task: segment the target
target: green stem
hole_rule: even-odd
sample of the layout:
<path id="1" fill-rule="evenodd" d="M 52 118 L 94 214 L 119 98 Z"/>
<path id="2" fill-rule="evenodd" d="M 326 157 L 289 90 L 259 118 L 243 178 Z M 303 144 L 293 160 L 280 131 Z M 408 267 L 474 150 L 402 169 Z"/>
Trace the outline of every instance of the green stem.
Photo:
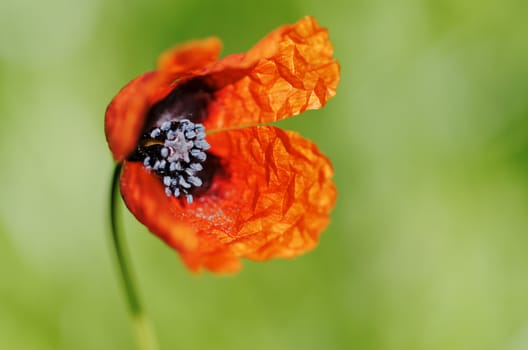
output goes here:
<path id="1" fill-rule="evenodd" d="M 139 350 L 156 350 L 157 346 L 155 337 L 141 304 L 134 281 L 132 277 L 130 265 L 127 260 L 127 255 L 123 243 L 123 239 L 119 227 L 117 219 L 119 191 L 119 179 L 122 167 L 122 164 L 116 164 L 114 171 L 112 181 L 110 197 L 110 211 L 111 237 L 114 250 L 127 300 L 128 305 L 137 339 Z"/>

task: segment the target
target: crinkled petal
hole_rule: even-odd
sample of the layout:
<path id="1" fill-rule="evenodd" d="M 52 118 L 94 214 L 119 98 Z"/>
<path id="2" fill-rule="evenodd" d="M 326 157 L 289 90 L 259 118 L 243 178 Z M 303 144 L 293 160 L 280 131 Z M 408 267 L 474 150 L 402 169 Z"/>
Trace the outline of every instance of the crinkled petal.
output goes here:
<path id="1" fill-rule="evenodd" d="M 235 222 L 225 233 L 224 241 L 236 255 L 256 260 L 265 260 L 276 257 L 290 258 L 310 250 L 317 244 L 319 235 L 328 223 L 329 214 L 335 203 L 336 191 L 332 180 L 333 169 L 329 160 L 320 152 L 315 144 L 296 133 L 269 126 L 260 126 L 220 132 L 208 137 L 214 151 L 222 159 L 226 160 L 226 173 L 230 176 L 226 179 L 220 198 L 223 212 Z"/>
<path id="2" fill-rule="evenodd" d="M 193 78 L 202 79 L 214 93 L 214 97 L 208 108 L 208 116 L 204 122 L 209 129 L 218 129 L 268 123 L 301 113 L 305 110 L 321 108 L 335 93 L 339 78 L 339 64 L 332 58 L 333 50 L 326 29 L 320 28 L 313 17 L 305 17 L 295 24 L 283 26 L 270 33 L 245 54 L 236 54 L 228 56 L 218 61 L 214 62 L 221 49 L 221 42 L 216 38 L 192 41 L 169 50 L 160 56 L 157 71 L 144 74 L 132 81 L 119 92 L 106 109 L 105 128 L 108 143 L 116 161 L 121 161 L 127 157 L 134 148 L 140 135 L 150 108 L 165 97 L 180 84 Z"/>
<path id="3" fill-rule="evenodd" d="M 333 171 L 329 160 L 317 149 L 316 145 L 293 132 L 287 132 L 274 127 L 253 127 L 216 133 L 208 136 L 211 149 L 221 160 L 222 168 L 217 169 L 210 188 L 190 205 L 174 198 L 168 198 L 158 177 L 146 171 L 140 163 L 126 163 L 121 178 L 121 191 L 128 207 L 134 215 L 154 233 L 179 252 L 184 261 L 192 270 L 207 269 L 218 272 L 234 272 L 240 268 L 239 258 L 243 257 L 255 260 L 265 260 L 277 257 L 290 258 L 310 250 L 317 244 L 319 235 L 328 223 L 330 211 L 334 205 L 336 193 L 332 179 Z"/>
<path id="4" fill-rule="evenodd" d="M 225 57 L 206 70 L 206 81 L 217 89 L 214 102 L 211 104 L 209 116 L 205 123 L 208 128 L 216 129 L 272 122 L 298 114 L 308 109 L 319 109 L 335 94 L 339 79 L 339 64 L 333 58 L 333 48 L 326 29 L 320 27 L 313 17 L 305 17 L 293 25 L 282 26 L 269 34 L 245 54 L 238 54 Z"/>
<path id="5" fill-rule="evenodd" d="M 198 69 L 201 69 L 214 62 L 217 58 L 222 48 L 222 43 L 217 37 L 210 37 L 209 38 L 198 40 L 194 40 L 174 47 L 166 51 L 159 57 L 157 66 L 159 70 L 175 73 L 182 72 L 187 72 Z"/>

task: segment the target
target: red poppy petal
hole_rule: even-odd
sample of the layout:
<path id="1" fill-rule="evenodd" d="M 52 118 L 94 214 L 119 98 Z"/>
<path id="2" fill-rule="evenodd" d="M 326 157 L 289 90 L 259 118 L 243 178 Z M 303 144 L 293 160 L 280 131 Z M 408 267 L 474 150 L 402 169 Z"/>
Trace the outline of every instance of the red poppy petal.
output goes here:
<path id="1" fill-rule="evenodd" d="M 328 223 L 329 213 L 334 206 L 336 194 L 335 186 L 332 180 L 333 169 L 329 160 L 320 152 L 315 144 L 296 133 L 269 126 L 260 126 L 221 132 L 208 136 L 212 149 L 222 159 L 227 160 L 226 171 L 229 176 L 222 185 L 222 190 L 216 199 L 225 215 L 235 219 L 225 241 L 236 255 L 255 260 L 265 260 L 276 257 L 288 258 L 296 256 L 314 248 L 318 241 L 319 235 Z"/>
<path id="2" fill-rule="evenodd" d="M 200 69 L 214 62 L 217 58 L 222 48 L 222 43 L 217 37 L 211 37 L 200 40 L 194 40 L 174 47 L 166 51 L 159 57 L 157 66 L 159 70 L 171 72 L 188 72 L 193 70 Z"/>
<path id="3" fill-rule="evenodd" d="M 123 161 L 134 148 L 142 129 L 147 112 L 154 104 L 163 98 L 181 82 L 197 74 L 194 70 L 200 70 L 215 61 L 221 49 L 221 43 L 219 39 L 212 37 L 207 39 L 191 41 L 173 48 L 161 55 L 158 61 L 158 71 L 146 73 L 133 80 L 118 93 L 107 108 L 105 120 L 105 131 L 110 148 L 116 161 Z"/>
<path id="4" fill-rule="evenodd" d="M 148 110 L 154 103 L 170 92 L 170 84 L 175 79 L 175 75 L 164 74 L 157 72 L 148 72 L 134 79 L 119 91 L 107 108 L 105 118 L 105 130 L 106 138 L 115 160 L 119 162 L 125 159 L 136 146 L 138 138 L 143 127 L 145 117 Z"/>
<path id="5" fill-rule="evenodd" d="M 149 230 L 175 249 L 180 252 L 184 261 L 190 269 L 196 271 L 203 267 L 213 271 L 230 272 L 237 271 L 240 267 L 239 259 L 220 242 L 216 239 L 214 230 L 210 234 L 205 230 L 210 224 L 202 228 L 198 226 L 204 219 L 199 218 L 200 212 L 196 205 L 186 205 L 175 199 L 167 197 L 160 179 L 155 175 L 146 171 L 142 164 L 126 162 L 120 180 L 121 192 L 126 204 L 129 209 Z"/>
<path id="6" fill-rule="evenodd" d="M 339 64 L 332 59 L 333 49 L 326 30 L 319 27 L 314 18 L 306 17 L 295 24 L 281 27 L 269 34 L 245 54 L 231 55 L 213 63 L 221 48 L 221 42 L 216 38 L 192 41 L 169 50 L 160 56 L 158 63 L 158 71 L 146 73 L 135 79 L 120 91 L 107 108 L 105 123 L 105 129 L 108 143 L 116 161 L 124 160 L 134 148 L 144 123 L 147 112 L 154 104 L 162 99 L 181 82 L 194 77 L 200 76 L 216 90 L 215 99 L 209 107 L 209 117 L 203 122 L 208 127 L 214 129 L 271 122 L 297 114 L 307 109 L 316 109 L 321 107 L 334 95 L 339 79 Z"/>
<path id="7" fill-rule="evenodd" d="M 220 60 L 208 70 L 207 77 L 209 83 L 220 88 L 215 95 L 215 100 L 210 107 L 210 114 L 205 124 L 208 128 L 223 128 L 272 122 L 298 114 L 308 109 L 319 109 L 335 94 L 339 78 L 339 65 L 333 58 L 333 48 L 326 29 L 320 28 L 313 17 L 305 17 L 295 24 L 281 27 L 269 34 L 247 53 L 228 56 Z"/>
<path id="8" fill-rule="evenodd" d="M 140 163 L 126 163 L 121 178 L 121 190 L 126 203 L 133 214 L 155 234 L 181 253 L 184 262 L 193 270 L 204 268 L 219 272 L 234 272 L 240 268 L 239 256 L 257 260 L 265 260 L 275 257 L 294 257 L 311 249 L 317 244 L 319 235 L 328 222 L 328 214 L 335 202 L 335 188 L 331 179 L 333 171 L 328 159 L 318 151 L 317 146 L 296 133 L 283 131 L 273 127 L 254 127 L 217 133 L 208 136 L 213 152 L 222 159 L 223 171 L 215 176 L 207 192 L 190 205 L 166 196 L 160 180 L 154 174 L 147 172 Z"/>

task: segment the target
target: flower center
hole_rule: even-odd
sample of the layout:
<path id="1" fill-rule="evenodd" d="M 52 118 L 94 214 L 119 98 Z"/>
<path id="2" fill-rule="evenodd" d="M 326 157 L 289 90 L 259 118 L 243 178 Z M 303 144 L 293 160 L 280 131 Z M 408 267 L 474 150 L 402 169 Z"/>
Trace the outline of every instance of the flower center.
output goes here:
<path id="1" fill-rule="evenodd" d="M 162 180 L 167 196 L 173 196 L 177 198 L 185 198 L 189 204 L 193 202 L 192 190 L 204 185 L 199 173 L 203 170 L 203 164 L 207 158 L 206 152 L 210 147 L 205 138 L 205 127 L 201 124 L 192 122 L 187 119 L 164 121 L 160 127 L 153 128 L 144 134 L 141 144 L 138 150 L 143 158 L 143 164 L 147 170 L 155 172 Z"/>

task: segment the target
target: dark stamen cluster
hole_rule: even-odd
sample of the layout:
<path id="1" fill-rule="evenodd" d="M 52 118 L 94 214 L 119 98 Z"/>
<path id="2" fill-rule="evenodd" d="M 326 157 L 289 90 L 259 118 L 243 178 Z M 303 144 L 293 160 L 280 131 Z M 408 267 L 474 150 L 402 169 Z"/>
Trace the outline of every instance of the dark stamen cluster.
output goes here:
<path id="1" fill-rule="evenodd" d="M 159 175 L 164 185 L 167 196 L 173 196 L 177 198 L 185 198 L 189 204 L 193 201 L 192 189 L 202 186 L 203 182 L 199 174 L 203 169 L 203 164 L 207 158 L 206 152 L 210 147 L 205 138 L 205 127 L 201 124 L 196 124 L 186 119 L 163 122 L 160 127 L 156 127 L 145 133 L 138 151 L 143 156 L 143 166 Z"/>

